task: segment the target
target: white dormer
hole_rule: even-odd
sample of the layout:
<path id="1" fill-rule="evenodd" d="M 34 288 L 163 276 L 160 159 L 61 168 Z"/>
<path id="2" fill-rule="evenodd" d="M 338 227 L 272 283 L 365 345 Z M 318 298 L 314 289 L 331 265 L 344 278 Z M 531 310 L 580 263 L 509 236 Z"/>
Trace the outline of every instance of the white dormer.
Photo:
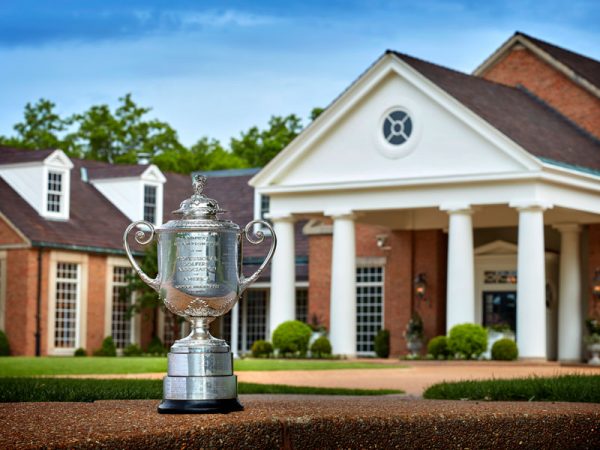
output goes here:
<path id="1" fill-rule="evenodd" d="M 62 150 L 55 150 L 43 159 L 0 165 L 0 174 L 9 185 L 43 217 L 58 220 L 68 220 L 70 208 L 70 176 L 73 163 Z"/>
<path id="2" fill-rule="evenodd" d="M 157 225 L 162 224 L 163 210 L 163 187 L 166 179 L 157 166 L 153 165 L 142 166 L 136 171 L 136 166 L 132 166 L 129 174 L 117 169 L 111 175 L 110 171 L 105 171 L 96 178 L 90 169 L 90 182 L 127 217 L 132 221 L 145 220 Z"/>

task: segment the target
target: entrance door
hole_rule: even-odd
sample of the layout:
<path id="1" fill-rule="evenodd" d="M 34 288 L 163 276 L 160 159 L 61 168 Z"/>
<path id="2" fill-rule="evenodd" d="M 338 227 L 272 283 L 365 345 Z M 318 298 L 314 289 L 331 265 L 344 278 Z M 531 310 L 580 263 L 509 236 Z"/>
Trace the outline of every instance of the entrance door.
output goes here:
<path id="1" fill-rule="evenodd" d="M 483 291 L 483 326 L 487 327 L 497 325 L 508 325 L 513 332 L 516 332 L 516 304 L 517 298 L 516 291 Z"/>

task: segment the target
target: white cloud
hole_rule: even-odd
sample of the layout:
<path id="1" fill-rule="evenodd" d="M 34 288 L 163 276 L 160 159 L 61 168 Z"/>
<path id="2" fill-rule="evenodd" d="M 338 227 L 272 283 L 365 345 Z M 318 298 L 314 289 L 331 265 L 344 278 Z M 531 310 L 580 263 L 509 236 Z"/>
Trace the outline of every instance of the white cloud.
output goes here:
<path id="1" fill-rule="evenodd" d="M 242 27 L 255 27 L 275 24 L 280 23 L 282 19 L 274 16 L 254 14 L 236 10 L 226 10 L 224 11 L 188 12 L 168 12 L 164 15 L 169 19 L 179 22 L 184 27 L 206 26 L 217 27 L 225 27 L 229 26 Z"/>

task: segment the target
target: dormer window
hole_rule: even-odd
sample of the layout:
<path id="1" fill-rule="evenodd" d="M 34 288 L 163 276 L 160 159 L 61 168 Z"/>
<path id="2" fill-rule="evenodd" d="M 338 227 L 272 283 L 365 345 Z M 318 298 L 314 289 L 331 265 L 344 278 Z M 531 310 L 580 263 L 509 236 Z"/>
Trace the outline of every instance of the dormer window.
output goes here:
<path id="1" fill-rule="evenodd" d="M 47 212 L 52 213 L 61 213 L 62 209 L 63 209 L 62 204 L 64 196 L 63 193 L 63 174 L 59 172 L 49 171 L 47 183 L 48 183 L 47 190 Z"/>
<path id="2" fill-rule="evenodd" d="M 144 185 L 144 202 L 143 206 L 144 214 L 144 220 L 156 225 L 157 186 L 148 185 Z"/>

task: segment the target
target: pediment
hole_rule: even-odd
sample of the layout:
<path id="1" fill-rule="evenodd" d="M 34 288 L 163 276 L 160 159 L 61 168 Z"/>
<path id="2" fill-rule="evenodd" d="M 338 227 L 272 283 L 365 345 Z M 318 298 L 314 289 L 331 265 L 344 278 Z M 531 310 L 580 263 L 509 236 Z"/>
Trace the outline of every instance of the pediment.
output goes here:
<path id="1" fill-rule="evenodd" d="M 50 166 L 56 168 L 60 168 L 71 169 L 73 168 L 73 164 L 66 154 L 61 150 L 56 150 L 43 160 L 45 166 Z"/>
<path id="2" fill-rule="evenodd" d="M 330 184 L 344 185 L 358 182 L 401 181 L 464 178 L 520 173 L 539 167 L 539 162 L 495 129 L 405 64 L 386 55 L 376 66 L 360 79 L 302 134 L 250 182 L 257 187 L 276 186 L 280 188 Z M 410 136 L 395 150 L 386 140 L 384 133 L 386 117 L 394 110 L 405 111 L 412 123 Z"/>
<path id="3" fill-rule="evenodd" d="M 489 255 L 516 255 L 518 251 L 518 246 L 515 244 L 500 240 L 497 240 L 478 247 L 474 250 L 474 254 L 478 256 Z"/>
<path id="4" fill-rule="evenodd" d="M 145 181 L 152 181 L 161 183 L 165 183 L 166 179 L 158 167 L 154 165 L 149 165 L 147 169 L 141 174 L 141 179 Z"/>

